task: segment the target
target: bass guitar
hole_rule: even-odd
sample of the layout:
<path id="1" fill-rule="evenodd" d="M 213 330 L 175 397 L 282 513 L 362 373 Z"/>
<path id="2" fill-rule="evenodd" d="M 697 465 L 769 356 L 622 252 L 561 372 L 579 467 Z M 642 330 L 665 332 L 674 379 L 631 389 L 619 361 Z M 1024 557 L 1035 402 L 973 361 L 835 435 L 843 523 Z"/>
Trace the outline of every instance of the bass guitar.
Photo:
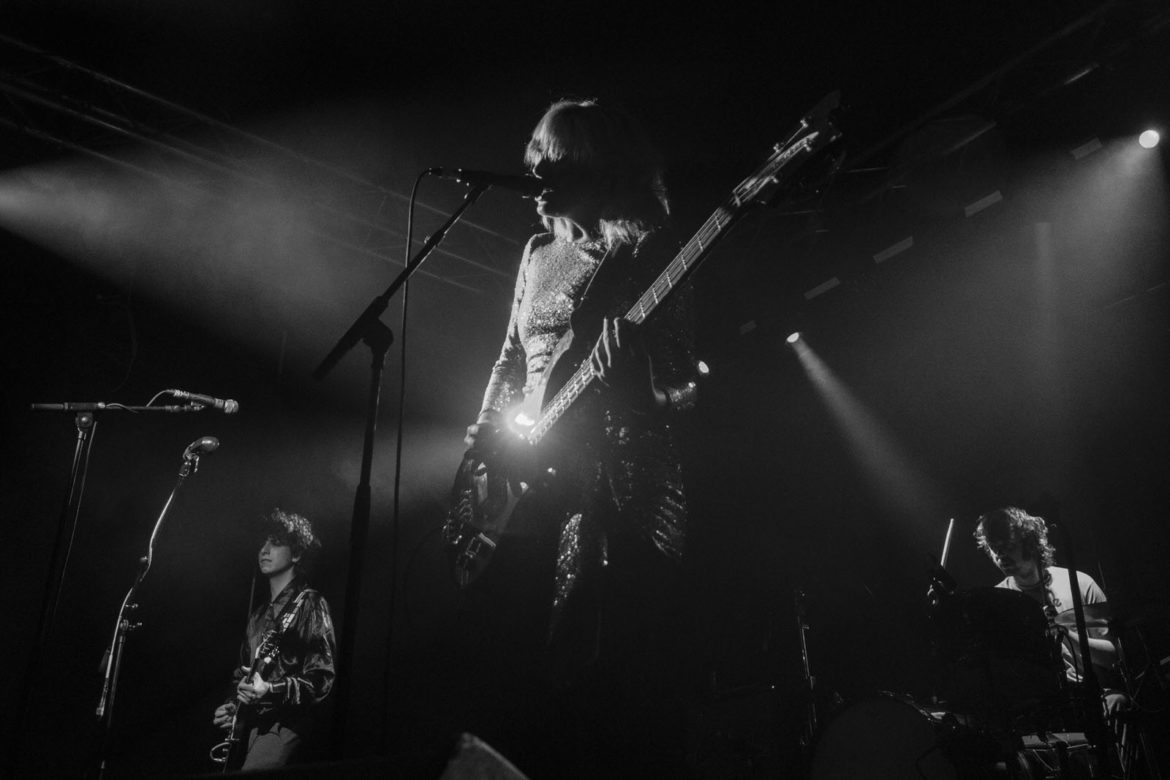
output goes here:
<path id="1" fill-rule="evenodd" d="M 539 445 L 581 397 L 597 385 L 588 356 L 594 342 L 580 337 L 598 329 L 578 327 L 578 311 L 573 312 L 572 326 L 557 346 L 537 388 L 527 396 L 513 422 L 525 427 L 504 447 L 513 453 L 500 459 L 469 450 L 458 469 L 452 492 L 453 505 L 442 528 L 457 585 L 465 588 L 485 571 L 515 506 L 528 485 L 511 476 L 498 464 L 509 459 L 544 465 Z M 836 91 L 823 98 L 774 149 L 763 165 L 741 182 L 672 259 L 623 317 L 639 327 L 693 274 L 719 240 L 751 207 L 776 203 L 779 189 L 792 183 L 796 171 L 841 136 L 828 115 L 838 106 L 839 95 Z M 542 474 L 547 472 L 530 466 L 525 473 Z M 602 263 L 599 274 L 605 271 L 607 262 Z"/>

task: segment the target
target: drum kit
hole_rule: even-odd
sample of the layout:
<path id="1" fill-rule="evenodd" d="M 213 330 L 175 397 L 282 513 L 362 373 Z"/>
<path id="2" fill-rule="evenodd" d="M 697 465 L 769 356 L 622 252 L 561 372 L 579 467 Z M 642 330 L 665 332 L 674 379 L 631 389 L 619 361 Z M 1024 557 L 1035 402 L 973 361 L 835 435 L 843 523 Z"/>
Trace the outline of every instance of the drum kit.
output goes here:
<path id="1" fill-rule="evenodd" d="M 1078 631 L 1072 609 L 1048 618 L 1039 603 L 1019 592 L 1000 588 L 978 588 L 950 593 L 932 602 L 933 647 L 936 664 L 936 693 L 925 702 L 906 695 L 883 692 L 844 704 L 823 722 L 811 747 L 810 776 L 814 780 L 909 778 L 915 779 L 1006 778 L 1018 779 L 1104 777 L 1160 779 L 1155 744 L 1140 716 L 1110 716 L 1107 753 L 1086 736 L 1093 734 L 1082 684 L 1067 677 L 1061 655 L 1061 642 Z M 1086 628 L 1108 628 L 1115 639 L 1152 624 L 1170 622 L 1170 608 L 1160 605 L 1121 610 L 1111 603 L 1084 604 Z M 1165 706 L 1167 688 L 1155 655 L 1143 646 L 1146 669 L 1135 676 L 1128 673 L 1122 642 L 1118 642 L 1120 679 L 1132 714 L 1151 710 L 1141 706 L 1142 686 L 1156 678 L 1160 708 Z M 1107 756 L 1109 766 L 1101 767 L 1100 757 Z"/>

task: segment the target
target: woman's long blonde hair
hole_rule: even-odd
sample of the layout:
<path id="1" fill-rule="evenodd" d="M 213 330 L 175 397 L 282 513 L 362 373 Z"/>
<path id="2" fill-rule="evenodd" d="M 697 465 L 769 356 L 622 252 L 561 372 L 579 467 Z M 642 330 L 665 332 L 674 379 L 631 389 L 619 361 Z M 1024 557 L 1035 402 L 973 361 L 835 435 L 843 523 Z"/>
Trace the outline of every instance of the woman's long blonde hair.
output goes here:
<path id="1" fill-rule="evenodd" d="M 538 123 L 526 147 L 524 162 L 531 169 L 544 160 L 567 163 L 596 175 L 605 191 L 605 202 L 597 225 L 583 226 L 601 235 L 610 247 L 625 243 L 634 243 L 665 222 L 669 214 L 669 206 L 663 178 L 661 158 L 638 122 L 625 112 L 590 100 L 562 100 L 552 104 Z M 559 237 L 571 239 L 574 233 L 570 220 L 558 217 L 544 217 L 543 225 Z"/>

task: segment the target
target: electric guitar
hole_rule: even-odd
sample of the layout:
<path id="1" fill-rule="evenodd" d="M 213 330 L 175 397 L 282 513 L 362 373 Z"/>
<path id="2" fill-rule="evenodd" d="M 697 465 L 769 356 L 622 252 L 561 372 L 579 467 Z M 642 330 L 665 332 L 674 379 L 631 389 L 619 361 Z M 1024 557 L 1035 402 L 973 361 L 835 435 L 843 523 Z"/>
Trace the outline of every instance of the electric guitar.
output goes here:
<path id="1" fill-rule="evenodd" d="M 841 136 L 828 116 L 838 106 L 839 94 L 835 91 L 822 99 L 784 140 L 776 145 L 764 164 L 736 186 L 727 200 L 713 213 L 623 316 L 638 327 L 697 269 L 713 247 L 751 207 L 776 202 L 778 189 L 792 181 L 794 172 Z M 492 457 L 469 451 L 458 470 L 452 492 L 453 504 L 442 530 L 457 584 L 463 588 L 475 581 L 485 570 L 515 506 L 528 485 L 509 475 Z M 531 464 L 543 465 L 539 446 L 575 403 L 597 384 L 588 358 L 596 339 L 600 315 L 583 324 L 578 315 L 588 302 L 591 289 L 572 319 L 572 325 L 554 351 L 538 387 L 529 393 L 513 421 L 527 428 L 505 447 L 513 451 L 511 458 L 529 462 L 528 474 L 548 474 L 548 469 L 533 468 Z M 605 272 L 607 259 L 597 273 Z"/>
<path id="2" fill-rule="evenodd" d="M 248 673 L 248 678 L 265 680 L 268 673 L 279 652 L 280 640 L 291 625 L 308 590 L 303 588 L 291 605 L 284 610 L 278 619 L 277 624 L 269 628 L 263 635 Z M 249 715 L 255 705 L 237 701 L 227 732 L 225 740 L 212 747 L 209 755 L 213 762 L 220 764 L 225 772 L 230 768 L 238 765 L 242 762 L 241 745 L 249 727 Z"/>

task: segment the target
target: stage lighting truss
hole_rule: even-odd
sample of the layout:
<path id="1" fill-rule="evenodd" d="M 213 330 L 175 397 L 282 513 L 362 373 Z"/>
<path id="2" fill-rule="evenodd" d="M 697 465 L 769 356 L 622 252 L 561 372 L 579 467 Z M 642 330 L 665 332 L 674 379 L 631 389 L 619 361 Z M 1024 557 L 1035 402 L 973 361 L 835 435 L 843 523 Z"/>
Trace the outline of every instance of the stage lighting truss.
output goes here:
<path id="1" fill-rule="evenodd" d="M 0 39 L 0 128 L 55 149 L 83 155 L 138 174 L 222 196 L 226 192 L 253 192 L 301 199 L 313 216 L 312 231 L 317 237 L 352 254 L 399 267 L 403 264 L 407 196 L 263 137 L 182 106 L 2 34 Z M 465 290 L 481 291 L 487 282 L 504 290 L 511 283 L 506 261 L 518 251 L 519 243 L 469 219 L 460 221 L 463 234 L 475 233 L 474 241 L 449 241 L 434 252 L 449 259 L 441 267 L 455 270 L 440 274 L 432 267 L 418 272 Z M 261 172 L 276 169 L 287 172 L 292 179 L 319 183 L 311 196 L 291 192 Z M 486 264 L 467 256 L 491 251 L 494 244 L 501 255 L 499 263 Z M 444 216 L 445 212 L 420 202 L 415 208 Z M 424 237 L 415 236 L 416 249 Z"/>

